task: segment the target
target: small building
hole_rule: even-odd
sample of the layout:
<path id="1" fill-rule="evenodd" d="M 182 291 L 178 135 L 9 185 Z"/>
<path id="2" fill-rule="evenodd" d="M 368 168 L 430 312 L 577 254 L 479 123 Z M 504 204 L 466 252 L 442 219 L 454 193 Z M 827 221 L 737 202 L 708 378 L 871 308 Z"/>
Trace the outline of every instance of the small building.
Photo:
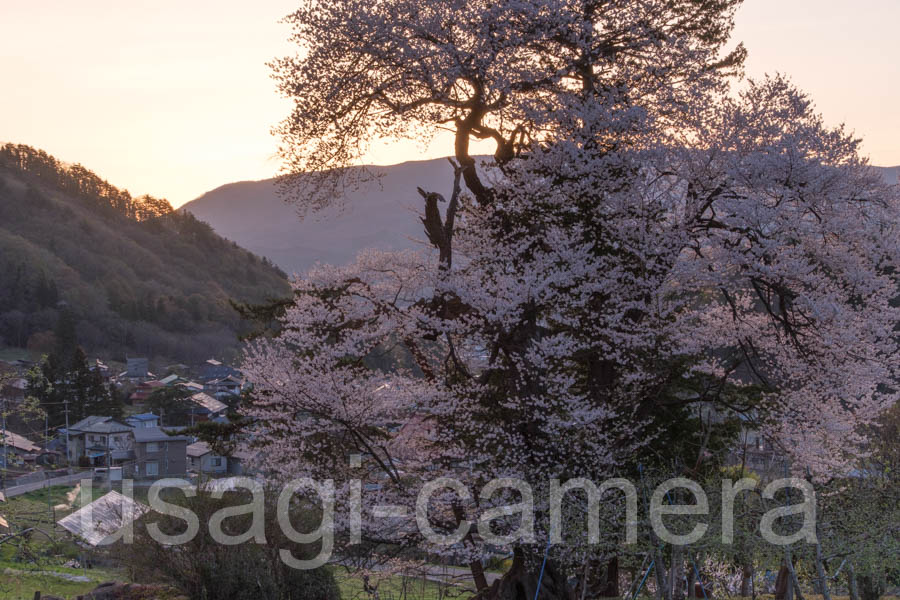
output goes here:
<path id="1" fill-rule="evenodd" d="M 183 382 L 179 382 L 176 384 L 193 393 L 198 393 L 203 391 L 205 387 L 201 384 L 193 381 L 185 381 Z"/>
<path id="2" fill-rule="evenodd" d="M 178 375 L 176 374 L 172 374 L 160 379 L 159 382 L 168 387 L 176 384 L 184 380 Z"/>
<path id="3" fill-rule="evenodd" d="M 105 495 L 58 521 L 58 525 L 91 546 L 102 545 L 125 525 L 138 519 L 148 511 L 148 507 L 134 500 L 115 491 L 111 491 Z"/>
<path id="4" fill-rule="evenodd" d="M 138 404 L 142 403 L 148 399 L 152 393 L 158 389 L 162 388 L 165 384 L 159 381 L 152 380 L 150 381 L 145 381 L 140 383 L 135 390 L 129 397 L 129 402 L 132 404 Z"/>
<path id="5" fill-rule="evenodd" d="M 125 377 L 132 379 L 143 379 L 149 377 L 149 359 L 145 358 L 126 358 L 126 368 Z"/>
<path id="6" fill-rule="evenodd" d="M 27 456 L 34 457 L 40 450 L 40 446 L 25 437 L 10 431 L 0 429 L 0 465 L 7 467 L 12 464 L 23 465 Z"/>
<path id="7" fill-rule="evenodd" d="M 228 470 L 229 474 L 237 476 L 251 474 L 254 470 L 254 463 L 257 458 L 257 451 L 250 450 L 247 446 L 241 445 L 228 457 Z"/>
<path id="8" fill-rule="evenodd" d="M 187 473 L 187 446 L 190 440 L 187 436 L 179 435 L 168 435 L 174 430 L 169 430 L 158 427 L 147 427 L 133 429 L 135 460 L 131 463 L 128 475 L 137 478 L 149 478 L 182 477 Z"/>
<path id="9" fill-rule="evenodd" d="M 153 427 L 159 427 L 159 417 L 152 413 L 141 413 L 143 414 L 132 415 L 125 418 L 125 423 L 135 429 Z"/>
<path id="10" fill-rule="evenodd" d="M 3 382 L 2 386 L 0 386 L 0 398 L 8 402 L 13 406 L 20 404 L 25 399 L 28 384 L 26 379 L 19 377 L 13 377 Z"/>
<path id="11" fill-rule="evenodd" d="M 187 446 L 188 465 L 190 469 L 199 473 L 215 474 L 228 473 L 228 457 L 217 454 L 212 449 L 207 443 L 201 441 Z"/>
<path id="12" fill-rule="evenodd" d="M 132 427 L 107 416 L 89 416 L 68 428 L 68 437 L 67 454 L 69 462 L 77 464 L 83 456 L 87 458 L 91 466 L 117 466 L 134 458 L 133 451 L 134 439 L 132 433 Z"/>
<path id="13" fill-rule="evenodd" d="M 207 382 L 204 387 L 204 391 L 218 398 L 225 396 L 239 396 L 244 386 L 244 382 L 242 378 L 235 375 L 229 375 L 219 379 L 214 379 Z"/>
<path id="14" fill-rule="evenodd" d="M 199 380 L 203 382 L 208 382 L 214 380 L 222 379 L 229 376 L 234 376 L 240 378 L 243 376 L 239 370 L 224 364 L 214 359 L 209 359 L 204 364 L 200 372 Z"/>
<path id="15" fill-rule="evenodd" d="M 228 409 L 227 405 L 215 398 L 205 393 L 201 392 L 191 396 L 189 399 L 191 403 L 190 413 L 192 421 L 212 421 L 225 417 Z"/>

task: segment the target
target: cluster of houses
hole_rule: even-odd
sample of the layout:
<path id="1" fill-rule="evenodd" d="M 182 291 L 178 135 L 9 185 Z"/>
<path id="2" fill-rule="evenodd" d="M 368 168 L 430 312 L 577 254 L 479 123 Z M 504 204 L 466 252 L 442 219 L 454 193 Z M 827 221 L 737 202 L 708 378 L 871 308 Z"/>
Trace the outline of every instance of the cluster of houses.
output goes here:
<path id="1" fill-rule="evenodd" d="M 159 416 L 150 413 L 131 415 L 121 421 L 105 416 L 90 416 L 69 427 L 67 431 L 67 455 L 70 464 L 88 464 L 93 467 L 105 467 L 121 469 L 121 477 L 137 479 L 155 479 L 167 477 L 182 477 L 190 472 L 212 474 L 242 474 L 250 454 L 238 451 L 229 456 L 217 454 L 205 443 L 180 433 L 179 428 L 160 427 Z"/>
<path id="2" fill-rule="evenodd" d="M 227 474 L 240 474 L 244 471 L 249 454 L 238 452 L 228 457 L 217 454 L 205 443 L 180 433 L 178 428 L 164 426 L 165 415 L 142 413 L 117 420 L 107 416 L 90 416 L 64 430 L 68 463 L 120 469 L 122 478 L 151 479 L 182 476 L 188 473 Z M 227 422 L 228 403 L 244 390 L 244 381 L 240 371 L 213 359 L 204 362 L 195 379 L 179 375 L 188 371 L 186 365 L 173 365 L 167 370 L 175 372 L 158 380 L 150 371 L 148 359 L 128 359 L 125 372 L 116 375 L 119 380 L 126 379 L 136 386 L 128 398 L 132 406 L 139 407 L 155 392 L 163 388 L 178 388 L 185 392 L 191 424 L 206 421 Z"/>
<path id="3" fill-rule="evenodd" d="M 191 473 L 222 474 L 243 474 L 250 454 L 238 451 L 229 456 L 218 455 L 205 443 L 181 433 L 179 428 L 164 426 L 171 423 L 164 414 L 142 412 L 119 419 L 102 415 L 92 415 L 58 430 L 56 438 L 44 447 L 19 434 L 7 431 L 0 425 L 0 467 L 29 463 L 59 463 L 65 461 L 71 466 L 107 468 L 117 476 L 136 479 L 152 479 L 168 477 L 182 477 Z M 205 421 L 227 422 L 228 405 L 244 390 L 244 380 L 240 371 L 213 359 L 208 360 L 196 370 L 193 378 L 182 376 L 191 370 L 185 365 L 175 365 L 166 368 L 171 375 L 158 379 L 149 371 L 149 360 L 142 358 L 127 359 L 126 371 L 113 374 L 105 364 L 98 360 L 93 366 L 110 382 L 133 390 L 127 398 L 133 409 L 140 410 L 153 392 L 163 388 L 178 388 L 185 393 L 189 425 Z M 22 377 L 6 378 L 2 394 L 7 402 L 15 403 L 24 399 L 26 383 Z M 8 364 L 6 368 L 19 366 Z"/>

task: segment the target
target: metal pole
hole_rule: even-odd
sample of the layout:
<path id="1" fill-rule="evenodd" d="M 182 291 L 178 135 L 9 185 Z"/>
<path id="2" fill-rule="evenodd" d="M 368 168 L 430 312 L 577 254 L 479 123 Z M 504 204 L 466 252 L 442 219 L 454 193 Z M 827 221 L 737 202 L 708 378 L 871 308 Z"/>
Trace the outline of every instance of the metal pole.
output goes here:
<path id="1" fill-rule="evenodd" d="M 3 489 L 6 490 L 6 478 L 8 467 L 8 437 L 6 417 L 7 407 L 7 401 L 5 397 L 3 399 L 2 423 L 3 445 L 3 451 L 4 457 L 2 474 L 0 474 L 0 478 L 2 481 Z"/>
<path id="2" fill-rule="evenodd" d="M 69 463 L 69 423 L 68 396 L 64 400 L 65 419 L 66 441 L 66 460 L 67 466 Z"/>

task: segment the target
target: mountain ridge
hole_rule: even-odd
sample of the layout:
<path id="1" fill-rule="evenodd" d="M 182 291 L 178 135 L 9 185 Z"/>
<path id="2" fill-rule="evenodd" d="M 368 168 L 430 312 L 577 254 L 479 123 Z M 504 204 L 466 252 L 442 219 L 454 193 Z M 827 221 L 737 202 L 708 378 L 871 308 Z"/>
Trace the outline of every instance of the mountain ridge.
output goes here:
<path id="1" fill-rule="evenodd" d="M 0 346 L 30 349 L 36 355 L 52 349 L 58 324 L 64 312 L 75 320 L 78 341 L 89 353 L 120 361 L 126 354 L 193 363 L 213 355 L 227 358 L 235 355 L 246 326 L 230 302 L 261 302 L 290 293 L 283 271 L 215 233 L 208 225 L 187 214 L 174 210 L 166 201 L 146 196 L 133 198 L 80 165 L 65 165 L 46 153 L 28 146 L 7 144 L 0 149 Z"/>
<path id="2" fill-rule="evenodd" d="M 419 218 L 422 204 L 416 188 L 448 194 L 452 183 L 452 169 L 445 158 L 429 160 L 412 161 L 386 166 L 351 167 L 355 169 L 368 169 L 380 179 L 346 191 L 343 212 L 333 209 L 301 221 L 295 209 L 278 196 L 276 179 L 235 182 L 220 186 L 181 206 L 179 210 L 187 211 L 208 224 L 218 233 L 259 255 L 267 257 L 289 274 L 305 272 L 317 262 L 340 265 L 349 262 L 360 250 L 371 247 L 392 250 L 416 247 L 425 238 Z M 900 166 L 892 167 L 877 167 L 889 182 L 897 183 Z"/>

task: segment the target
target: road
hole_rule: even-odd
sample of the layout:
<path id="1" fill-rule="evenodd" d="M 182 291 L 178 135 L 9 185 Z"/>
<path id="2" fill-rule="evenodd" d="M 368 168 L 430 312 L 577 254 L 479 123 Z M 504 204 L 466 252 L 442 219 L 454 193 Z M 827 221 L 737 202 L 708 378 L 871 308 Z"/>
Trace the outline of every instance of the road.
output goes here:
<path id="1" fill-rule="evenodd" d="M 90 478 L 90 473 L 75 473 L 67 475 L 43 480 L 10 487 L 0 490 L 4 494 L 6 498 L 10 498 L 51 486 L 58 485 L 72 485 L 78 482 L 83 478 Z"/>

